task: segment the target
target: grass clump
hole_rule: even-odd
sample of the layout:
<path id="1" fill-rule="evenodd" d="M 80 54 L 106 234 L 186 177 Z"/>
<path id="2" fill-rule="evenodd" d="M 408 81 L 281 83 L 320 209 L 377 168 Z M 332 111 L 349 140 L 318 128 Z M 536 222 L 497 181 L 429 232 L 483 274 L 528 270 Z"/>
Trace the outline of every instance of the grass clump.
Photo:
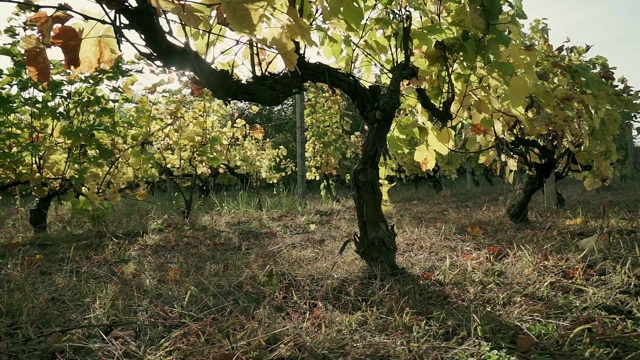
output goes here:
<path id="1" fill-rule="evenodd" d="M 301 211 L 291 194 L 263 194 L 261 213 L 248 192 L 234 204 L 234 194 L 219 194 L 197 206 L 190 221 L 183 220 L 171 197 L 159 197 L 143 202 L 126 200 L 112 208 L 101 225 L 72 216 L 64 205 L 53 206 L 50 234 L 32 238 L 26 219 L 27 200 L 2 199 L 0 219 L 0 359 L 30 358 L 37 359 L 339 359 L 569 359 L 573 358 L 634 359 L 640 354 L 640 184 L 628 183 L 588 194 L 577 185 L 567 185 L 564 194 L 569 204 L 565 210 L 546 210 L 538 197 L 531 206 L 531 225 L 511 225 L 503 214 L 510 188 L 498 186 L 469 191 L 447 189 L 437 196 L 432 190 L 397 187 L 391 191 L 395 204 L 389 215 L 398 232 L 399 262 L 408 272 L 392 280 L 371 277 L 352 250 L 337 257 L 338 250 L 356 228 L 352 203 L 346 199 L 337 205 L 312 197 L 307 207 Z M 582 241 L 597 234 L 594 241 Z"/>

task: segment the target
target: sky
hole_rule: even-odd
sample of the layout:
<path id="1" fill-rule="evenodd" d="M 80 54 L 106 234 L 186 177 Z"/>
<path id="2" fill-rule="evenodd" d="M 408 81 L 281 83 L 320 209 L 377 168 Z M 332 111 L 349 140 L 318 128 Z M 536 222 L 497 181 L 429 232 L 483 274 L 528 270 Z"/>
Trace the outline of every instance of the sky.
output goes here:
<path id="1" fill-rule="evenodd" d="M 530 19 L 537 18 L 547 18 L 550 29 L 551 43 L 560 45 L 568 36 L 575 45 L 589 44 L 593 46 L 588 55 L 601 55 L 609 59 L 609 66 L 617 66 L 616 77 L 624 76 L 629 80 L 629 84 L 635 88 L 640 90 L 640 0 L 524 0 L 524 9 Z"/>
<path id="2" fill-rule="evenodd" d="M 546 18 L 551 29 L 550 34 L 552 43 L 560 45 L 568 36 L 575 45 L 589 44 L 594 46 L 588 55 L 602 55 L 609 59 L 610 66 L 617 66 L 616 77 L 624 76 L 629 80 L 629 84 L 640 89 L 640 40 L 636 40 L 640 32 L 640 0 L 523 0 L 525 9 L 530 19 L 537 18 Z M 0 3 L 0 28 L 4 28 L 5 19 L 13 8 L 13 5 Z M 96 3 L 90 0 L 66 0 L 72 6 L 81 8 L 83 4 Z M 6 59 L 0 59 L 0 63 L 5 67 Z"/>

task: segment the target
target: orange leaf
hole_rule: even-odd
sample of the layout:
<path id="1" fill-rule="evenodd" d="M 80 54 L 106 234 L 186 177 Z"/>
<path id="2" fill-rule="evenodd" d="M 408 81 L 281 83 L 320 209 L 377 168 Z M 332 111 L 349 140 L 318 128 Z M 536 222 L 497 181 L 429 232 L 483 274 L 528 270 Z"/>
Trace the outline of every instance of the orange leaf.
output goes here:
<path id="1" fill-rule="evenodd" d="M 50 64 L 45 48 L 40 46 L 36 46 L 25 50 L 25 58 L 26 56 L 25 64 L 27 68 L 28 74 L 31 78 L 33 80 L 36 82 L 42 83 L 46 85 L 50 80 L 51 73 L 50 68 Z"/>
<path id="2" fill-rule="evenodd" d="M 475 134 L 480 135 L 481 135 L 485 132 L 483 126 L 479 123 L 475 123 L 471 125 L 470 131 Z"/>
<path id="3" fill-rule="evenodd" d="M 263 127 L 257 124 L 252 126 L 250 132 L 251 136 L 252 136 L 258 139 L 262 139 L 265 133 L 265 131 Z"/>
<path id="4" fill-rule="evenodd" d="M 80 64 L 80 59 L 79 55 L 81 42 L 81 32 L 79 32 L 74 28 L 70 26 L 61 26 L 53 29 L 53 35 L 50 43 L 55 46 L 60 47 L 64 55 L 64 69 L 77 68 Z"/>
<path id="5" fill-rule="evenodd" d="M 592 275 L 592 271 L 586 268 L 586 265 L 579 265 L 569 270 L 565 271 L 564 278 L 567 280 L 575 280 L 579 278 L 588 278 Z"/>
<path id="6" fill-rule="evenodd" d="M 486 249 L 486 250 L 491 258 L 496 259 L 500 259 L 506 256 L 506 252 L 501 248 L 497 246 L 491 246 Z"/>
<path id="7" fill-rule="evenodd" d="M 431 280 L 432 280 L 435 275 L 435 273 L 433 272 L 424 272 L 420 274 L 419 282 L 427 282 Z"/>
<path id="8" fill-rule="evenodd" d="M 183 277 L 182 272 L 179 268 L 173 267 L 172 268 L 168 270 L 166 277 L 166 281 L 170 283 L 175 282 Z"/>
<path id="9" fill-rule="evenodd" d="M 475 256 L 474 255 L 470 255 L 462 254 L 461 257 L 464 261 L 473 261 L 475 260 Z"/>
<path id="10" fill-rule="evenodd" d="M 191 76 L 189 85 L 190 87 L 191 95 L 194 97 L 200 97 L 204 92 L 204 88 L 203 84 L 196 78 L 192 77 Z"/>

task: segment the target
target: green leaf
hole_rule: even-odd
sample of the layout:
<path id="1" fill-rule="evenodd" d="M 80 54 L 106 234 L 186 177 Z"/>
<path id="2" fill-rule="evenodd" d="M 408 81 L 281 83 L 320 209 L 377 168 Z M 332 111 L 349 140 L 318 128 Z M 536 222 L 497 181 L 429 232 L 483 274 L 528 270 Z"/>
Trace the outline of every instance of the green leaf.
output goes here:
<path id="1" fill-rule="evenodd" d="M 351 1 L 339 1 L 343 6 L 342 10 L 342 14 L 347 24 L 351 26 L 355 29 L 359 28 L 364 18 L 364 13 L 360 3 L 357 1 L 353 0 Z"/>

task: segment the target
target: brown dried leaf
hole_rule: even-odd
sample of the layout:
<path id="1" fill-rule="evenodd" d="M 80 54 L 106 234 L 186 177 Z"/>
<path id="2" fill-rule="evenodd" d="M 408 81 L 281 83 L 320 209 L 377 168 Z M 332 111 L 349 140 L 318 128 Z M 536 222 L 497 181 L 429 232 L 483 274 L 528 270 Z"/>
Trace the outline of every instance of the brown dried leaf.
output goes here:
<path id="1" fill-rule="evenodd" d="M 69 20 L 73 18 L 72 15 L 68 14 L 67 12 L 61 11 L 56 11 L 50 18 L 53 24 L 58 24 L 62 25 L 66 24 Z"/>
<path id="2" fill-rule="evenodd" d="M 52 333 L 51 334 L 47 339 L 47 342 L 52 345 L 60 344 L 62 341 L 64 337 L 63 334 L 57 331 Z"/>
<path id="3" fill-rule="evenodd" d="M 37 25 L 38 31 L 41 37 L 42 44 L 50 45 L 51 32 L 53 28 L 53 22 L 50 16 L 45 12 L 45 11 L 41 10 L 36 13 L 27 19 L 28 23 Z"/>
<path id="4" fill-rule="evenodd" d="M 482 135 L 485 131 L 483 127 L 480 123 L 475 123 L 471 125 L 470 131 L 475 134 L 480 135 Z"/>
<path id="5" fill-rule="evenodd" d="M 219 6 L 216 10 L 216 23 L 221 26 L 225 27 L 229 27 L 229 23 L 223 10 L 221 6 Z"/>
<path id="6" fill-rule="evenodd" d="M 190 79 L 190 83 L 189 83 L 191 95 L 194 97 L 200 97 L 204 92 L 204 88 L 203 84 L 196 78 L 192 77 Z"/>
<path id="7" fill-rule="evenodd" d="M 113 330 L 106 336 L 109 338 L 116 340 L 121 339 L 133 341 L 136 337 L 136 334 L 134 330 L 121 328 L 118 328 Z"/>
<path id="8" fill-rule="evenodd" d="M 534 343 L 535 345 L 535 340 L 532 336 L 526 335 L 519 335 L 517 339 L 516 346 L 517 351 L 521 353 L 526 353 L 532 350 Z"/>
<path id="9" fill-rule="evenodd" d="M 31 257 L 25 257 L 25 259 L 24 263 L 26 268 L 28 269 L 32 269 L 39 265 L 44 261 L 44 257 L 40 254 L 35 255 L 37 256 Z"/>
<path id="10" fill-rule="evenodd" d="M 43 46 L 36 46 L 23 51 L 26 58 L 25 63 L 30 78 L 34 81 L 44 84 L 45 89 L 51 78 L 51 66 L 47 52 Z"/>
<path id="11" fill-rule="evenodd" d="M 53 35 L 51 39 L 51 44 L 54 46 L 60 47 L 64 55 L 64 69 L 76 68 L 80 66 L 80 49 L 82 41 L 82 32 L 70 26 L 61 26 L 53 29 Z"/>

